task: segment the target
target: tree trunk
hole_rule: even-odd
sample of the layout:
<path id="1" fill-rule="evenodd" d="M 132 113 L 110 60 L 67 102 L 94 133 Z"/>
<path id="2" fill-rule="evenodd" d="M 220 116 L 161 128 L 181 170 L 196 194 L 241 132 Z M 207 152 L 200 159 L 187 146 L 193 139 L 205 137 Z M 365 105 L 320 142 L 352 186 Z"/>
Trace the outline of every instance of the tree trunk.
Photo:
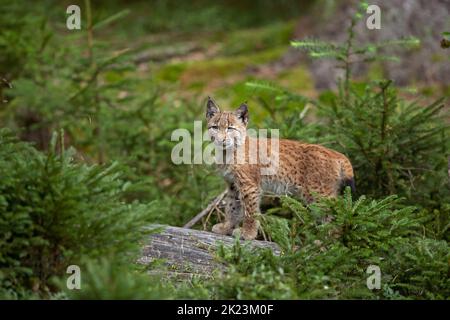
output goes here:
<path id="1" fill-rule="evenodd" d="M 218 260 L 215 254 L 221 243 L 226 247 L 231 247 L 235 242 L 234 237 L 220 235 L 209 232 L 183 228 L 168 226 L 153 225 L 149 228 L 157 230 L 149 235 L 149 243 L 144 245 L 142 255 L 138 262 L 142 264 L 147 265 L 161 259 L 166 267 L 162 272 L 166 275 L 178 277 L 191 277 L 195 275 L 203 277 L 211 277 L 214 270 L 224 271 L 226 268 L 226 264 Z M 241 244 L 252 250 L 263 248 L 268 248 L 273 251 L 275 255 L 279 255 L 281 251 L 276 243 L 264 241 L 245 241 L 241 240 Z M 150 273 L 159 273 L 162 271 L 150 271 Z"/>

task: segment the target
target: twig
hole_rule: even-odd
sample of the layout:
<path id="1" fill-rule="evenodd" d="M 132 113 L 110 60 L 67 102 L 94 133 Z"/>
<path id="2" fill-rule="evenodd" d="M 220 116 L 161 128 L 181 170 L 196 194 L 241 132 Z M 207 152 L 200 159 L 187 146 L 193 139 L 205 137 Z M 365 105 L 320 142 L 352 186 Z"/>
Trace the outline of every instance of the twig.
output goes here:
<path id="1" fill-rule="evenodd" d="M 215 208 L 216 208 L 218 207 L 214 207 L 212 210 L 210 210 L 206 217 L 206 218 L 203 222 L 203 230 L 207 231 L 206 230 L 206 227 L 210 217 Z"/>
<path id="2" fill-rule="evenodd" d="M 203 218 L 206 215 L 216 206 L 220 203 L 226 194 L 228 190 L 225 190 L 218 196 L 203 210 L 199 213 L 192 219 L 186 224 L 185 224 L 183 228 L 190 228 Z"/>

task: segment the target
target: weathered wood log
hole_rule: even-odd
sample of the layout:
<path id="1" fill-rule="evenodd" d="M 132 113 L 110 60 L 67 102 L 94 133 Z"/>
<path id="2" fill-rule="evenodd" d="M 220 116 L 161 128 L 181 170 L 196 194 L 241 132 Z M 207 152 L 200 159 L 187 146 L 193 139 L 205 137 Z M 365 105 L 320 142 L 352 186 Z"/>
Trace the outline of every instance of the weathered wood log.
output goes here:
<path id="1" fill-rule="evenodd" d="M 142 264 L 147 265 L 157 260 L 162 259 L 166 267 L 163 273 L 170 276 L 191 277 L 195 275 L 206 277 L 212 276 L 214 270 L 222 271 L 226 270 L 226 264 L 217 259 L 216 252 L 221 243 L 225 247 L 231 247 L 235 242 L 234 237 L 220 235 L 209 232 L 176 227 L 155 225 L 148 228 L 159 230 L 150 234 L 148 243 L 144 245 L 141 258 L 137 261 Z M 256 250 L 260 248 L 268 248 L 272 250 L 275 255 L 279 255 L 281 251 L 278 245 L 272 242 L 262 241 L 245 241 L 241 240 L 241 244 L 248 247 L 251 250 Z"/>

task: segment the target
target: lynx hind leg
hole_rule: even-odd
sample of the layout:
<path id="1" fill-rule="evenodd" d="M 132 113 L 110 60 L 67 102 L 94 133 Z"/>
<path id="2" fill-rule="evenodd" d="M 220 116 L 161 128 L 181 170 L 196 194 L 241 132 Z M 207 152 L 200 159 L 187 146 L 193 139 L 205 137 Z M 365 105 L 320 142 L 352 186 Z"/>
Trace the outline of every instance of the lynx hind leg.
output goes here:
<path id="1" fill-rule="evenodd" d="M 217 224 L 212 227 L 212 232 L 224 235 L 230 235 L 235 227 L 241 222 L 243 215 L 241 201 L 237 190 L 234 184 L 231 184 L 228 189 L 227 196 L 226 194 L 225 200 L 226 204 L 225 209 L 225 221 Z"/>
<path id="2" fill-rule="evenodd" d="M 313 193 L 308 188 L 304 188 L 300 186 L 295 186 L 292 195 L 294 197 L 298 200 L 302 202 L 306 205 L 308 205 L 314 202 L 315 199 Z"/>

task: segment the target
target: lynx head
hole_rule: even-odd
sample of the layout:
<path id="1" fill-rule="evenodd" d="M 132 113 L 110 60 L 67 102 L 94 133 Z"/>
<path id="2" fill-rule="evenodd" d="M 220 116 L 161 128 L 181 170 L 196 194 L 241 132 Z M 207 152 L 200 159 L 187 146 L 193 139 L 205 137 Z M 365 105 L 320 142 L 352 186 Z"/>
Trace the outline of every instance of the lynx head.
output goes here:
<path id="1" fill-rule="evenodd" d="M 244 144 L 246 137 L 246 132 L 248 121 L 248 108 L 246 104 L 242 104 L 238 109 L 233 112 L 229 111 L 220 111 L 218 107 L 211 98 L 208 97 L 206 116 L 209 136 L 214 143 L 216 147 L 223 149 L 232 149 Z"/>

